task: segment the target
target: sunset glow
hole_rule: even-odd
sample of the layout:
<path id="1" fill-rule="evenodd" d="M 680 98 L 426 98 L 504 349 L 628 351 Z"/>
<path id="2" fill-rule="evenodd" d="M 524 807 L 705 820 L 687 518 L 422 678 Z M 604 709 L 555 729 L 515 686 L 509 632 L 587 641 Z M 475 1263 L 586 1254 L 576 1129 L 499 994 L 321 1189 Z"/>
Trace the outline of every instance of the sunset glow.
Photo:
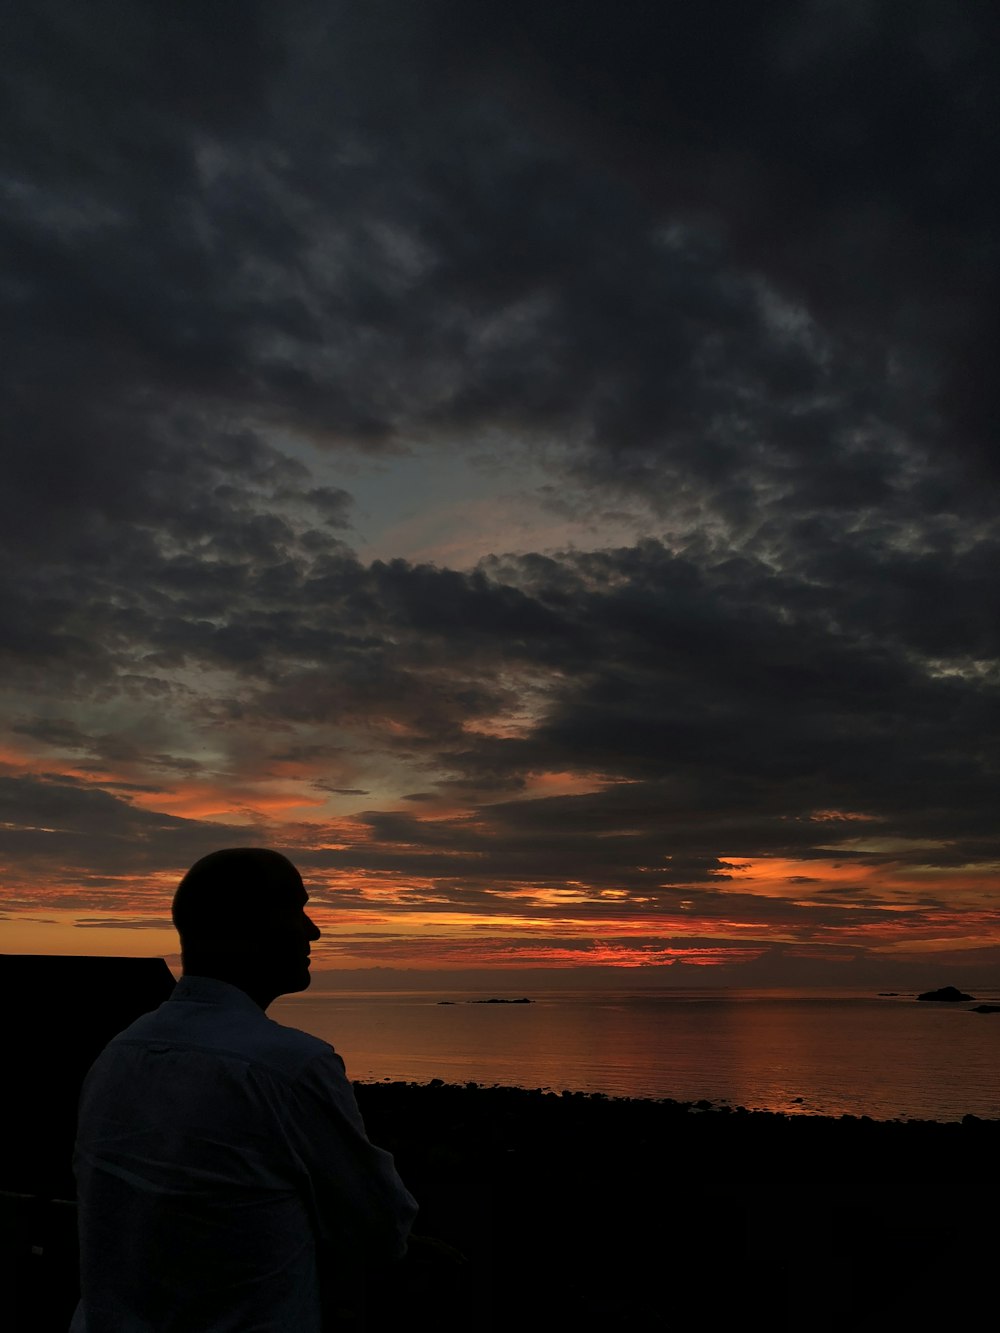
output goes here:
<path id="1" fill-rule="evenodd" d="M 599 968 L 668 970 L 678 966 L 727 975 L 783 950 L 793 957 L 847 963 L 861 953 L 893 960 L 1000 948 L 1000 926 L 991 905 L 998 869 L 993 863 L 935 867 L 918 858 L 944 844 L 917 839 L 885 843 L 840 835 L 837 856 L 720 858 L 708 877 L 677 881 L 662 878 L 667 865 L 631 868 L 621 884 L 607 868 L 569 879 L 497 878 L 494 845 L 505 802 L 470 809 L 430 801 L 422 815 L 401 804 L 379 838 L 364 813 L 342 815 L 334 822 L 310 823 L 303 807 L 325 804 L 318 794 L 310 801 L 280 796 L 274 784 L 250 802 L 246 788 L 187 782 L 163 792 L 144 790 L 122 797 L 126 779 L 121 773 L 92 774 L 71 765 L 56 773 L 52 761 L 11 749 L 4 758 L 3 773 L 33 775 L 50 788 L 86 789 L 140 812 L 197 822 L 207 837 L 237 843 L 239 825 L 229 824 L 224 835 L 215 818 L 219 811 L 238 811 L 261 840 L 285 849 L 302 865 L 322 939 L 314 948 L 314 976 L 374 967 L 420 971 Z M 169 915 L 170 896 L 184 865 L 107 876 L 59 859 L 56 840 L 42 870 L 20 877 L 14 864 L 6 869 L 10 910 L 5 927 L 6 948 L 24 952 L 162 954 L 176 967 L 179 961 Z M 567 772 L 531 776 L 515 803 L 590 796 L 607 785 L 597 776 Z M 819 840 L 828 841 L 829 829 L 877 822 L 861 812 L 820 811 L 811 815 Z M 84 835 L 70 827 L 6 825 L 37 838 Z M 294 785 L 297 776 L 286 767 L 276 782 Z"/>

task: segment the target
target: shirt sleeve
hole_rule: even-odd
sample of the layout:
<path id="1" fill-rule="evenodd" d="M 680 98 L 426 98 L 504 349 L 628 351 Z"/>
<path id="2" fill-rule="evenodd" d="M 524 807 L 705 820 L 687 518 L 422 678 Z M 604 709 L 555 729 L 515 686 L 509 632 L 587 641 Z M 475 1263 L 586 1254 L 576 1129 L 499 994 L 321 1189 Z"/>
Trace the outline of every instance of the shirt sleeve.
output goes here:
<path id="1" fill-rule="evenodd" d="M 397 1173 L 391 1154 L 373 1145 L 368 1138 L 358 1104 L 341 1059 L 331 1047 L 308 1063 L 293 1084 L 286 1133 L 307 1177 L 321 1239 L 328 1247 L 375 1261 L 402 1257 L 418 1207 Z"/>

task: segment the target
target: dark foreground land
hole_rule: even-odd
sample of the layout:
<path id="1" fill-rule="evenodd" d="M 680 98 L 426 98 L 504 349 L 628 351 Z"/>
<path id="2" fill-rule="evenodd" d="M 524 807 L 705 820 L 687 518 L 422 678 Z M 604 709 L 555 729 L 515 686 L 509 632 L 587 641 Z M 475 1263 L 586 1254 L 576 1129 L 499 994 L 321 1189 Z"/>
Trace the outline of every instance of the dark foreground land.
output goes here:
<path id="1" fill-rule="evenodd" d="M 350 1333 L 385 1333 L 389 1330 L 562 1330 L 578 1333 L 647 1329 L 728 1333 L 743 1329 L 813 1333 L 902 1333 L 995 1325 L 996 1209 L 1000 1122 L 968 1119 L 959 1124 L 792 1117 L 684 1103 L 644 1101 L 434 1083 L 355 1084 L 371 1138 L 394 1153 L 401 1174 L 422 1205 L 418 1230 L 462 1251 L 466 1263 L 411 1263 L 408 1281 L 375 1282 L 366 1326 L 350 1325 Z M 5 1306 L 0 1325 L 14 1333 L 64 1333 L 75 1299 L 73 1203 L 34 1206 L 31 1237 L 7 1194 L 3 1224 Z"/>
<path id="2" fill-rule="evenodd" d="M 394 1152 L 400 1172 L 423 1206 L 419 1229 L 459 1247 L 470 1260 L 442 1289 L 427 1324 L 444 1328 L 606 1330 L 630 1329 L 862 1331 L 885 1333 L 978 1326 L 981 1301 L 994 1321 L 999 1121 L 895 1122 L 782 1115 L 712 1108 L 708 1103 L 655 1102 L 509 1089 L 385 1083 L 355 1086 L 372 1138 Z M 399 1310 L 381 1316 L 382 1325 L 399 1324 Z"/>
<path id="3" fill-rule="evenodd" d="M 422 1205 L 418 1229 L 455 1247 L 468 1258 L 461 1266 L 412 1263 L 374 1285 L 366 1333 L 535 1330 L 581 1333 L 648 1329 L 705 1333 L 766 1330 L 770 1333 L 934 1333 L 996 1327 L 995 1265 L 1000 1121 L 883 1123 L 849 1118 L 790 1117 L 693 1105 L 442 1084 L 355 1084 L 371 1138 L 394 1153 L 402 1176 Z M 65 1333 L 76 1298 L 75 1213 L 71 1159 L 77 1097 L 84 1072 L 110 1037 L 170 994 L 174 981 L 162 959 L 0 956 L 0 1002 L 9 1018 L 5 1038 L 5 1091 L 0 1097 L 0 1328 L 5 1333 Z"/>

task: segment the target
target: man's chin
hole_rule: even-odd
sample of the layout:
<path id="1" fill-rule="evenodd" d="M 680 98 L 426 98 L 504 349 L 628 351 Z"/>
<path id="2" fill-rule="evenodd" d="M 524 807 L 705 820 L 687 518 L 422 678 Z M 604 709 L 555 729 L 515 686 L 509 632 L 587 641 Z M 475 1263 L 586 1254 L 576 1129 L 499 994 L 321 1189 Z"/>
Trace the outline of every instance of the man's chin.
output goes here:
<path id="1" fill-rule="evenodd" d="M 287 994 L 298 993 L 309 989 L 313 978 L 307 966 L 293 972 L 289 972 L 284 981 L 282 993 Z"/>

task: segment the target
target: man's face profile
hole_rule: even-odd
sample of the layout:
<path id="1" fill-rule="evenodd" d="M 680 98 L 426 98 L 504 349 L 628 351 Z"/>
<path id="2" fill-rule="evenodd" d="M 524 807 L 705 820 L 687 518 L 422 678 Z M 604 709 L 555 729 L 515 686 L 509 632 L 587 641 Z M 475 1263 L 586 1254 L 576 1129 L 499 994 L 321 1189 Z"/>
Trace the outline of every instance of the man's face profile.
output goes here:
<path id="1" fill-rule="evenodd" d="M 320 932 L 306 912 L 308 897 L 303 887 L 297 901 L 290 901 L 261 924 L 262 928 L 253 938 L 253 949 L 259 959 L 262 968 L 273 970 L 275 978 L 282 986 L 282 993 L 291 993 L 307 989 L 311 983 L 310 966 L 311 943 L 320 937 Z"/>

